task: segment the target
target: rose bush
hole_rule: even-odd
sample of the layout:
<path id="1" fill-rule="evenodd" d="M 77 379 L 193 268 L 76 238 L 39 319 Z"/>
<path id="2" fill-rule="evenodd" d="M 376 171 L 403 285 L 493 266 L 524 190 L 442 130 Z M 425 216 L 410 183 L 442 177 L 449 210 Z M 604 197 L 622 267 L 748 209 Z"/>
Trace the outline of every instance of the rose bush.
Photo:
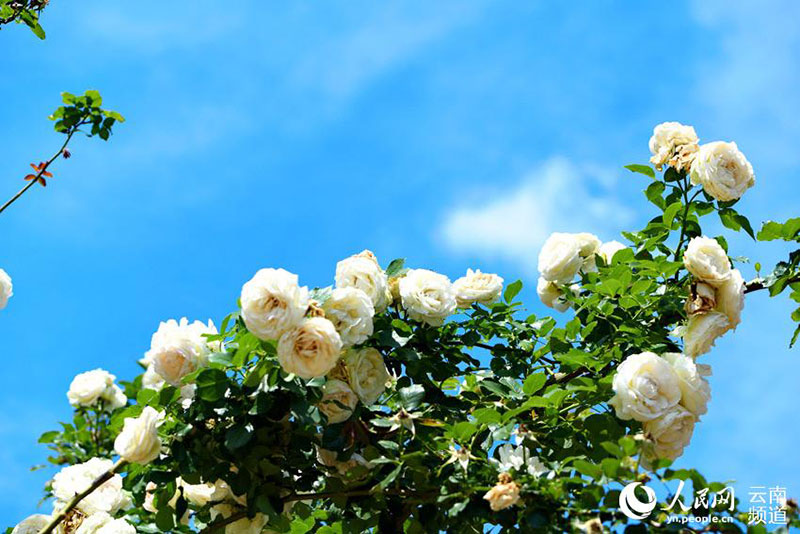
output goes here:
<path id="1" fill-rule="evenodd" d="M 701 417 L 712 409 L 709 365 L 697 360 L 742 320 L 745 295 L 761 289 L 774 296 L 787 290 L 800 302 L 800 251 L 794 251 L 769 274 L 746 281 L 728 253 L 725 236 L 704 237 L 702 218 L 717 215 L 726 228 L 756 236 L 748 219 L 733 208 L 752 181 L 752 170 L 734 145 L 700 144 L 693 128 L 672 122 L 657 126 L 650 144 L 654 166 L 627 166 L 648 181 L 644 194 L 658 211 L 642 230 L 622 233 L 626 243 L 602 240 L 590 233 L 553 233 L 539 255 L 537 294 L 545 304 L 561 313 L 557 318 L 526 312 L 519 300 L 521 281 L 505 284 L 501 276 L 470 269 L 453 283 L 447 276 L 395 260 L 385 266 L 368 250 L 341 260 L 331 272 L 332 286 L 310 289 L 300 285 L 300 277 L 279 268 L 263 268 L 243 285 L 237 309 L 215 325 L 185 319 L 161 323 L 142 362 L 142 373 L 117 391 L 113 376 L 99 369 L 76 377 L 68 397 L 75 410 L 73 421 L 40 438 L 53 451 L 49 461 L 62 468 L 45 489 L 54 500 L 53 513 L 22 518 L 13 532 L 108 533 L 118 532 L 335 533 L 483 533 L 490 525 L 521 532 L 603 531 L 628 525 L 625 532 L 676 531 L 689 527 L 665 523 L 666 513 L 658 509 L 640 524 L 619 512 L 620 485 L 652 479 L 690 481 L 695 488 L 722 489 L 693 469 L 672 470 L 671 464 L 703 429 Z M 759 239 L 800 242 L 800 219 L 763 224 Z M 724 529 L 741 532 L 747 514 L 722 502 L 711 513 L 736 519 Z M 795 504 L 788 502 L 786 514 L 791 525 L 800 527 Z"/>

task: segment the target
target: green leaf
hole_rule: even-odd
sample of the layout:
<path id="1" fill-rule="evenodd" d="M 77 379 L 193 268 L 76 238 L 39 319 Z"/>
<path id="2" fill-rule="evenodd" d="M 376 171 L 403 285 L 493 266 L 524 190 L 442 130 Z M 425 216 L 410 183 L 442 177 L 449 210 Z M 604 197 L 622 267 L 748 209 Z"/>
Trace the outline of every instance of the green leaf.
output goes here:
<path id="1" fill-rule="evenodd" d="M 521 290 L 523 286 L 521 279 L 511 283 L 506 287 L 504 294 L 504 299 L 507 303 L 511 303 Z"/>
<path id="2" fill-rule="evenodd" d="M 664 182 L 657 181 L 650 184 L 645 190 L 645 194 L 648 199 L 652 203 L 658 207 L 662 209 L 665 207 L 665 202 L 662 196 L 665 189 Z"/>
<path id="3" fill-rule="evenodd" d="M 594 479 L 599 479 L 601 476 L 603 471 L 602 471 L 601 467 L 584 460 L 575 460 L 573 463 L 574 468 L 580 473 L 584 475 L 588 476 Z"/>
<path id="4" fill-rule="evenodd" d="M 197 376 L 196 383 L 197 386 L 196 393 L 200 399 L 211 402 L 215 402 L 223 397 L 228 388 L 227 376 L 222 370 L 210 368 L 204 370 Z"/>
<path id="5" fill-rule="evenodd" d="M 422 385 L 414 384 L 410 386 L 402 388 L 398 391 L 401 403 L 406 410 L 413 410 L 417 408 L 425 397 L 425 391 Z"/>
<path id="6" fill-rule="evenodd" d="M 543 387 L 546 382 L 547 378 L 544 373 L 536 373 L 528 376 L 523 383 L 522 389 L 524 394 L 529 396 L 535 394 Z"/>
<path id="7" fill-rule="evenodd" d="M 398 258 L 393 260 L 392 260 L 386 269 L 385 274 L 386 272 L 387 277 L 392 277 L 401 274 L 404 269 L 405 263 L 405 258 Z"/>
<path id="8" fill-rule="evenodd" d="M 651 178 L 655 178 L 655 172 L 650 166 L 638 164 L 630 164 L 623 167 L 634 173 L 639 173 L 647 176 Z"/>
<path id="9" fill-rule="evenodd" d="M 669 205 L 664 211 L 662 218 L 663 222 L 667 227 L 671 227 L 674 220 L 679 211 L 684 207 L 682 201 L 678 201 Z"/>
<path id="10" fill-rule="evenodd" d="M 226 431 L 225 442 L 226 446 L 232 453 L 248 444 L 253 435 L 253 430 L 251 426 L 247 425 L 237 425 Z"/>

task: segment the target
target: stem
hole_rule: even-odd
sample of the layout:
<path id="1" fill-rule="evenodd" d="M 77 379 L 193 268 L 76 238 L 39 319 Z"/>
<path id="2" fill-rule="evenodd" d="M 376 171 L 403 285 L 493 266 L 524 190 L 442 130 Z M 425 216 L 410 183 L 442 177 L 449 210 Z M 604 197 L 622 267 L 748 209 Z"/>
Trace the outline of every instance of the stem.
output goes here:
<path id="1" fill-rule="evenodd" d="M 77 494 L 67 503 L 66 507 L 59 511 L 47 525 L 39 534 L 50 534 L 82 500 L 97 489 L 107 481 L 123 467 L 128 463 L 120 458 L 109 470 L 101 475 L 87 488 L 83 491 Z"/>
<path id="2" fill-rule="evenodd" d="M 28 183 L 0 208 L 0 214 L 5 210 L 35 184 L 38 183 L 42 175 L 48 168 L 59 156 L 63 155 L 63 150 L 66 148 L 72 137 L 78 130 L 78 128 L 84 123 L 80 123 L 67 133 L 66 139 L 59 150 L 48 160 L 45 162 L 44 166 L 40 169 L 35 178 Z"/>
<path id="3" fill-rule="evenodd" d="M 208 534 L 216 531 L 226 526 L 239 520 L 247 517 L 246 509 L 233 514 L 227 518 L 221 520 L 216 522 L 212 523 L 202 530 L 201 530 L 199 534 Z"/>
<path id="4" fill-rule="evenodd" d="M 683 184 L 681 188 L 685 205 L 685 206 L 681 221 L 681 230 L 678 245 L 676 248 L 673 261 L 678 261 L 684 242 L 685 237 L 686 223 L 692 201 L 696 198 L 699 192 L 694 195 L 690 201 L 688 194 L 690 187 L 686 177 L 684 177 Z"/>
<path id="5" fill-rule="evenodd" d="M 745 284 L 745 288 L 744 292 L 745 294 L 765 289 L 767 289 L 767 286 L 765 286 L 762 279 L 755 279 Z M 800 282 L 800 276 L 795 276 L 786 283 L 787 286 L 796 283 Z"/>

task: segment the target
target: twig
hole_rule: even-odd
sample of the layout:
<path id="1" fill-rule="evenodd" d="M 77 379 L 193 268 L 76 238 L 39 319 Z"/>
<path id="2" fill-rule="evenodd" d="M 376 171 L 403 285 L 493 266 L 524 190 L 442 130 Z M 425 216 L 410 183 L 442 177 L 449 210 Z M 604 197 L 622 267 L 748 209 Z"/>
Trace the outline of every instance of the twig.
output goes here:
<path id="1" fill-rule="evenodd" d="M 64 149 L 66 148 L 72 137 L 84 123 L 78 123 L 67 135 L 66 139 L 59 150 L 41 167 L 35 177 L 0 208 L 0 214 L 5 210 L 35 184 L 38 183 L 43 173 L 47 171 L 48 167 L 60 156 L 63 155 Z"/>
<path id="2" fill-rule="evenodd" d="M 745 294 L 760 290 L 767 289 L 767 286 L 764 285 L 764 280 L 759 278 L 746 283 L 744 292 Z M 800 276 L 795 276 L 787 281 L 786 285 L 788 285 L 800 282 Z"/>
<path id="3" fill-rule="evenodd" d="M 237 512 L 228 517 L 210 524 L 201 530 L 199 534 L 208 534 L 216 531 L 226 526 L 239 520 L 247 517 L 247 513 L 246 509 L 241 511 Z"/>
<path id="4" fill-rule="evenodd" d="M 83 491 L 77 494 L 67 503 L 66 507 L 59 511 L 39 534 L 50 534 L 82 500 L 97 489 L 127 464 L 123 459 L 119 459 L 109 470 L 101 475 L 87 488 Z"/>

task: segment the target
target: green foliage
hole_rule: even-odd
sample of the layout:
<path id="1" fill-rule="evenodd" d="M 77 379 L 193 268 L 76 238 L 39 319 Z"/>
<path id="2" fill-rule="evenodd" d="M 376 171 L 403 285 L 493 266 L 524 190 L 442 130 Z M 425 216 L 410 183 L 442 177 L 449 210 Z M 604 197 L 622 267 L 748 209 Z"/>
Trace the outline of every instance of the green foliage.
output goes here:
<path id="1" fill-rule="evenodd" d="M 39 17 L 41 12 L 46 6 L 49 0 L 0 0 L 0 29 L 4 25 L 14 22 L 24 24 L 40 39 L 45 39 L 45 32 L 39 22 Z"/>
<path id="2" fill-rule="evenodd" d="M 62 93 L 62 100 L 65 105 L 57 108 L 49 118 L 55 122 L 54 127 L 57 132 L 70 135 L 77 131 L 82 131 L 89 137 L 97 135 L 104 140 L 108 140 L 112 132 L 113 125 L 117 122 L 124 122 L 122 115 L 117 112 L 101 108 L 103 101 L 99 92 L 95 90 L 87 90 L 83 96 L 76 96 L 67 92 Z M 81 129 L 88 126 L 88 131 Z"/>
<path id="3" fill-rule="evenodd" d="M 657 511 L 647 523 L 633 523 L 618 510 L 620 485 L 649 478 L 665 481 L 687 480 L 697 489 L 721 490 L 723 484 L 706 481 L 696 470 L 672 470 L 668 460 L 654 460 L 648 472 L 642 466 L 641 423 L 619 420 L 608 405 L 615 368 L 628 355 L 645 351 L 660 353 L 682 350 L 672 331 L 686 320 L 684 306 L 692 281 L 681 260 L 689 239 L 702 234 L 701 219 L 715 213 L 729 229 L 753 234 L 750 223 L 728 203 L 719 203 L 695 190 L 685 174 L 669 168 L 660 179 L 648 166 L 627 167 L 652 179 L 644 194 L 658 210 L 644 228 L 624 234 L 631 244 L 608 260 L 596 255 L 597 270 L 581 274 L 580 293 L 564 292 L 575 313 L 565 321 L 525 313 L 518 299 L 523 282 L 508 283 L 501 301 L 487 305 L 475 304 L 436 328 L 411 319 L 398 301 L 374 317 L 374 332 L 364 345 L 379 350 L 393 379 L 374 406 L 358 405 L 349 420 L 329 425 L 318 407 L 326 379 L 303 380 L 284 371 L 277 359 L 275 341 L 262 341 L 249 332 L 238 312 L 229 314 L 209 341 L 222 344 L 206 366 L 183 378 L 196 389 L 190 403 L 179 388 L 143 389 L 141 376 L 126 385 L 125 394 L 136 402 L 95 419 L 95 412 L 77 411 L 73 423 L 41 437 L 56 452 L 49 460 L 57 465 L 80 462 L 93 455 L 111 455 L 111 437 L 146 405 L 166 412 L 160 431 L 169 453 L 146 466 L 130 465 L 123 481 L 135 504 L 127 515 L 140 532 L 187 531 L 213 525 L 212 503 L 200 505 L 186 500 L 174 481 L 179 477 L 188 484 L 223 480 L 241 500 L 243 515 L 264 514 L 272 531 L 283 533 L 438 532 L 485 532 L 488 524 L 520 532 L 569 532 L 580 522 L 599 517 L 606 527 L 628 531 L 679 531 L 681 526 L 664 524 L 666 514 Z M 67 130 L 99 115 L 112 120 L 122 119 L 101 110 L 99 96 L 88 92 L 84 97 L 64 96 L 68 109 L 55 117 Z M 504 471 L 522 488 L 520 504 L 493 512 L 482 497 L 496 482 Z M 800 302 L 799 284 L 795 284 L 800 252 L 793 252 L 781 268 L 759 283 L 774 295 L 791 286 L 793 300 Z M 538 458 L 546 475 L 523 465 L 501 465 L 510 441 Z M 797 241 L 800 224 L 790 221 L 785 224 L 765 223 L 757 238 Z M 406 274 L 405 260 L 394 260 L 385 271 L 390 278 Z M 717 509 L 714 515 L 734 517 L 740 526 L 747 519 L 738 510 Z M 154 484 L 154 513 L 143 509 L 148 484 Z M 311 292 L 320 303 L 330 296 L 330 287 Z M 179 521 L 187 509 L 193 516 L 192 529 Z M 321 450 L 333 456 L 323 461 Z"/>

